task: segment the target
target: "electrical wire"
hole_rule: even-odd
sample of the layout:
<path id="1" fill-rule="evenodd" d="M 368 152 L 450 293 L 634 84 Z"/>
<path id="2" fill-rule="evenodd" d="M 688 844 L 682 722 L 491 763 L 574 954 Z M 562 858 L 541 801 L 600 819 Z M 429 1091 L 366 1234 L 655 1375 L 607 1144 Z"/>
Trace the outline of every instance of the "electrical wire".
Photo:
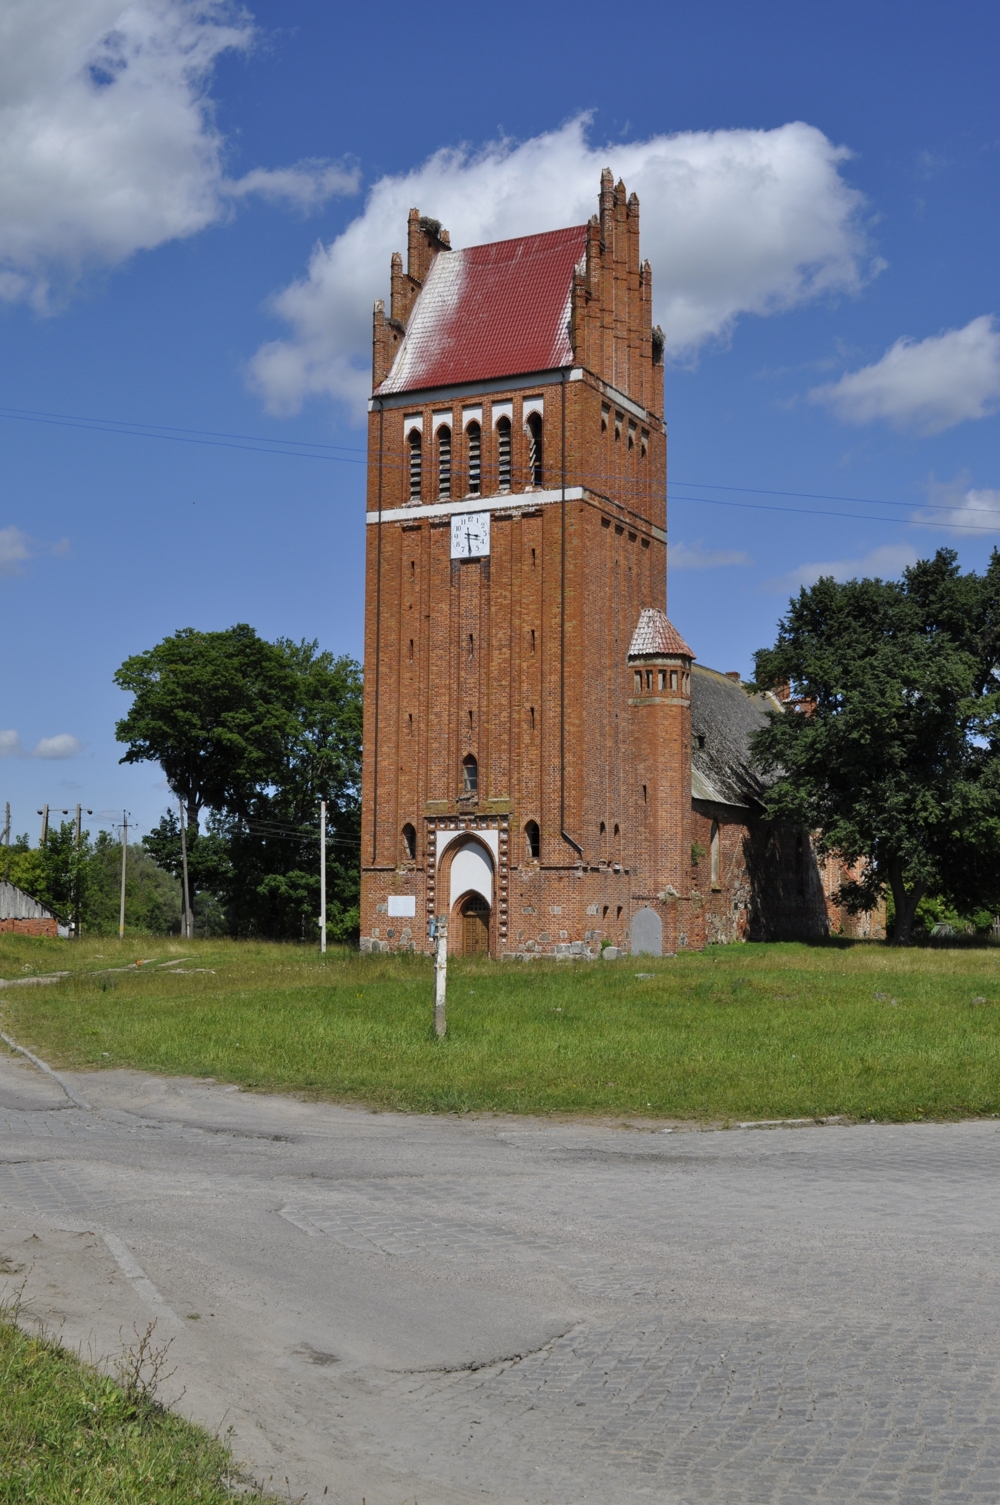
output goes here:
<path id="1" fill-rule="evenodd" d="M 93 432 L 241 450 L 248 452 L 360 465 L 366 464 L 364 448 L 302 440 L 284 440 L 257 436 L 65 414 L 0 406 L 0 418 L 75 428 Z M 842 502 L 853 505 L 912 509 L 920 504 L 885 499 L 680 480 L 672 485 L 698 491 L 723 491 L 741 494 Z M 784 507 L 776 504 L 740 502 L 705 496 L 686 496 L 671 489 L 671 504 L 706 504 L 752 510 L 779 511 L 790 515 L 833 517 L 847 520 L 897 524 L 901 519 L 807 507 Z M 1000 528 L 1000 509 L 979 509 L 983 518 L 996 517 L 996 524 L 946 523 L 949 530 L 991 534 Z M 617 483 L 619 493 L 641 503 L 651 500 L 648 483 Z M 932 513 L 969 513 L 968 505 L 944 503 L 923 504 Z M 598 491 L 608 476 L 579 472 L 578 482 Z M 907 525 L 934 529 L 943 525 L 934 517 L 912 516 L 905 521 Z M 407 473 L 409 462 L 405 458 L 397 463 L 387 459 L 386 469 Z"/>

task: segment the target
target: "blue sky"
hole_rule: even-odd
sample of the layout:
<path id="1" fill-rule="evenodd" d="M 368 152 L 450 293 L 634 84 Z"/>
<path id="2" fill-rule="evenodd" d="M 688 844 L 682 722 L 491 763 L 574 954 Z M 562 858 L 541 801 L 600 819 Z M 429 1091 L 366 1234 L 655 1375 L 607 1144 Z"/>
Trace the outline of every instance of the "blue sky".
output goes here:
<path id="1" fill-rule="evenodd" d="M 7 0 L 0 21 L 0 575 L 4 630 L 0 711 L 0 806 L 10 799 L 14 830 L 37 833 L 40 804 L 92 807 L 91 828 L 126 806 L 141 831 L 156 822 L 168 799 L 157 767 L 120 767 L 112 727 L 127 703 L 111 680 L 118 663 L 179 627 L 220 628 L 246 620 L 268 637 L 316 638 L 334 652 L 361 653 L 364 401 L 372 298 L 387 291 L 389 252 L 403 246 L 407 206 L 442 218 L 459 244 L 578 222 L 591 210 L 604 163 L 639 192 L 660 320 L 668 333 L 667 409 L 671 471 L 669 613 L 704 663 L 749 673 L 754 649 L 770 642 L 788 593 L 820 572 L 893 574 L 919 554 L 952 545 L 966 567 L 982 567 L 1000 534 L 1000 297 L 998 293 L 1000 110 L 995 82 L 1000 10 L 984 3 L 670 4 L 620 11 L 603 4 L 382 6 L 260 3 L 243 10 L 203 0 Z"/>

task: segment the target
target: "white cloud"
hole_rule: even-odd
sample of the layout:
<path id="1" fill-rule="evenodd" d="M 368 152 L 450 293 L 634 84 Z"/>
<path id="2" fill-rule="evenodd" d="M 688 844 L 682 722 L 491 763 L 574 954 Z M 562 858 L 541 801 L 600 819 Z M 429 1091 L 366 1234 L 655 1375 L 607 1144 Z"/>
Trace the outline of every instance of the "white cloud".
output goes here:
<path id="1" fill-rule="evenodd" d="M 23 756 L 23 750 L 18 732 L 14 730 L 0 731 L 0 757 L 15 756 Z"/>
<path id="2" fill-rule="evenodd" d="M 811 587 L 820 577 L 832 576 L 837 582 L 866 577 L 895 578 L 903 569 L 917 562 L 917 555 L 911 544 L 903 543 L 880 546 L 862 557 L 803 564 L 781 576 L 772 578 L 764 585 L 766 590 L 785 594 L 795 592 L 801 587 Z"/>
<path id="3" fill-rule="evenodd" d="M 234 182 L 225 176 L 223 138 L 215 126 L 207 90 L 216 59 L 226 51 L 248 51 L 255 35 L 247 13 L 225 0 L 6 0 L 0 8 L 0 300 L 29 300 L 42 311 L 88 267 L 113 266 L 136 252 L 197 232 L 230 212 L 231 200 L 254 192 L 307 207 L 351 185 L 351 175 L 329 163 L 309 162 L 278 171 L 257 170 Z"/>
<path id="4" fill-rule="evenodd" d="M 64 538 L 50 545 L 33 538 L 15 525 L 0 528 L 0 576 L 20 574 L 25 563 L 42 554 L 50 554 L 57 557 L 66 557 L 71 551 L 69 540 Z"/>
<path id="5" fill-rule="evenodd" d="M 16 526 L 11 525 L 0 529 L 0 575 L 18 574 L 22 566 L 32 557 L 30 537 Z"/>
<path id="6" fill-rule="evenodd" d="M 919 523 L 935 525 L 959 535 L 971 530 L 1000 532 L 1000 489 L 969 487 L 969 473 L 963 472 L 950 482 L 941 483 L 931 480 L 928 485 L 928 507 L 913 514 L 912 520 Z"/>
<path id="7" fill-rule="evenodd" d="M 316 247 L 306 273 L 274 298 L 274 311 L 291 326 L 291 337 L 261 346 L 251 364 L 251 378 L 273 412 L 295 412 L 309 395 L 329 396 L 359 405 L 369 392 L 372 300 L 387 293 L 391 252 L 405 247 L 407 212 L 414 205 L 449 227 L 454 245 L 462 246 L 585 222 L 596 210 L 600 171 L 606 164 L 641 196 L 642 252 L 654 265 L 654 316 L 666 331 L 669 355 L 690 357 L 705 341 L 727 338 L 741 313 L 772 314 L 831 291 L 854 290 L 863 282 L 864 237 L 859 225 L 862 198 L 839 174 L 848 151 L 834 146 L 818 129 L 797 121 L 777 129 L 692 132 L 595 149 L 587 141 L 588 117 L 579 117 L 559 129 L 522 142 L 441 150 L 408 174 L 382 177 L 371 189 L 364 210 L 333 243 Z"/>
<path id="8" fill-rule="evenodd" d="M 828 404 L 843 421 L 859 424 L 883 418 L 898 427 L 914 426 L 926 433 L 936 433 L 963 421 L 988 416 L 1000 408 L 1000 334 L 991 315 L 982 315 L 963 327 L 918 341 L 900 337 L 878 362 L 842 377 L 838 382 L 816 388 L 809 394 L 811 401 Z"/>
<path id="9" fill-rule="evenodd" d="M 307 159 L 286 169 L 253 169 L 240 179 L 222 184 L 222 190 L 231 198 L 242 198 L 254 195 L 276 202 L 285 202 L 304 210 L 318 207 L 331 196 L 357 193 L 360 180 L 359 170 L 317 159 Z"/>
<path id="10" fill-rule="evenodd" d="M 681 541 L 669 545 L 668 554 L 668 568 L 673 569 L 697 569 L 736 565 L 745 566 L 753 562 L 744 551 L 725 550 L 715 551 L 703 550 L 700 539 L 693 545 L 688 545 Z"/>
<path id="11" fill-rule="evenodd" d="M 82 744 L 78 738 L 68 732 L 40 739 L 31 752 L 31 757 L 45 759 L 67 759 L 75 756 L 82 751 Z"/>

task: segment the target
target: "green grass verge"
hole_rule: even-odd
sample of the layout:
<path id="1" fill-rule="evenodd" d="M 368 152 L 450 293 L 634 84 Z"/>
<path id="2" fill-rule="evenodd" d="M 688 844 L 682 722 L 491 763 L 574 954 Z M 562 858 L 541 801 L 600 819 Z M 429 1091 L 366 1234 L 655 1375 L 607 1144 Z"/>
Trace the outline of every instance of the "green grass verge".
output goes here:
<path id="1" fill-rule="evenodd" d="M 898 951 L 872 943 L 731 946 L 673 959 L 626 958 L 610 963 L 458 961 L 449 967 L 448 1036 L 439 1043 L 432 1034 L 432 971 L 428 958 L 363 956 L 343 950 L 322 957 L 305 947 L 228 942 L 55 943 L 0 935 L 0 977 L 71 967 L 73 975 L 55 986 L 0 991 L 0 1027 L 51 1062 L 84 1068 L 119 1066 L 215 1078 L 257 1090 L 286 1091 L 383 1108 L 434 1111 L 550 1112 L 721 1120 L 846 1115 L 857 1118 L 902 1119 L 1000 1113 L 1000 952 L 989 946 Z M 155 961 L 182 955 L 195 957 L 175 976 L 149 965 L 126 972 L 97 972 L 142 957 Z"/>
<path id="2" fill-rule="evenodd" d="M 227 1447 L 204 1431 L 158 1405 L 148 1394 L 118 1383 L 86 1365 L 55 1343 L 26 1333 L 12 1319 L 12 1308 L 0 1309 L 0 1505 L 184 1505 L 232 1505 L 233 1493 L 224 1485 L 233 1469 Z"/>

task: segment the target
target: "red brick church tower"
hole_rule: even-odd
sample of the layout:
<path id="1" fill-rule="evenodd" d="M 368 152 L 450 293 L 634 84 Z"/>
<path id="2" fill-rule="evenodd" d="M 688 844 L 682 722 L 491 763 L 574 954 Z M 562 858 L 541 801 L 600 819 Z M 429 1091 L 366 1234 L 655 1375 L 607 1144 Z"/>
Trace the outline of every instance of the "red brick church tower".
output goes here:
<path id="1" fill-rule="evenodd" d="M 674 950 L 690 919 L 691 857 L 690 650 L 666 619 L 666 432 L 663 414 L 663 335 L 652 325 L 651 267 L 639 257 L 639 201 L 603 172 L 597 214 L 585 225 L 457 251 L 438 222 L 410 211 L 407 264 L 392 257 L 390 309 L 376 302 L 368 474 L 361 948 L 429 950 L 428 919 L 448 914 L 451 950 L 495 955 L 597 952 L 603 942 Z"/>

